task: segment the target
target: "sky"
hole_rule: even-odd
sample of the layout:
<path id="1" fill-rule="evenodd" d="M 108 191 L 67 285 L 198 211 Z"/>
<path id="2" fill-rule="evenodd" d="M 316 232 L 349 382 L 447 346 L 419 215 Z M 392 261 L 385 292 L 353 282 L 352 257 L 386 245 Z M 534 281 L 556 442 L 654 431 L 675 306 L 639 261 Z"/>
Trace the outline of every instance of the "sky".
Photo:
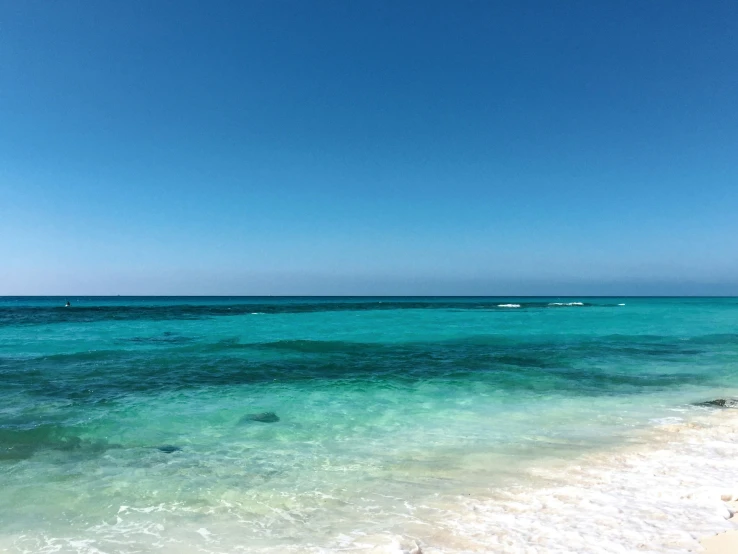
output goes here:
<path id="1" fill-rule="evenodd" d="M 482 1 L 286 0 L 125 2 L 101 0 L 24 1 L 0 0 L 0 295 L 139 294 L 287 295 L 320 294 L 558 295 L 697 294 L 738 295 L 738 4 L 734 1 Z"/>

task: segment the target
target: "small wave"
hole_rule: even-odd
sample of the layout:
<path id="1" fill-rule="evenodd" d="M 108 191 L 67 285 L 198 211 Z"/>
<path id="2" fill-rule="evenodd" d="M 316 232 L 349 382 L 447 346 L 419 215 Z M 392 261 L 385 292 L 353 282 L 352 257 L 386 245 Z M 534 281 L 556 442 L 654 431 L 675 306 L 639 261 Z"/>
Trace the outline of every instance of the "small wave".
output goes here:
<path id="1" fill-rule="evenodd" d="M 684 422 L 684 418 L 673 416 L 665 417 L 650 419 L 650 423 L 657 425 L 672 425 L 679 424 Z"/>
<path id="2" fill-rule="evenodd" d="M 138 336 L 126 339 L 123 339 L 119 342 L 149 343 L 154 344 L 174 344 L 192 342 L 194 338 L 178 335 L 170 332 L 166 332 L 161 335 L 148 337 Z"/>
<path id="3" fill-rule="evenodd" d="M 505 308 L 519 308 L 522 306 L 519 304 L 499 304 L 498 307 Z"/>
<path id="4" fill-rule="evenodd" d="M 617 305 L 619 306 L 625 306 L 625 304 L 624 303 L 620 303 L 620 304 Z"/>
<path id="5" fill-rule="evenodd" d="M 569 303 L 553 302 L 555 303 L 550 303 L 547 305 L 552 306 L 584 306 L 584 303 L 580 302 L 567 302 Z"/>

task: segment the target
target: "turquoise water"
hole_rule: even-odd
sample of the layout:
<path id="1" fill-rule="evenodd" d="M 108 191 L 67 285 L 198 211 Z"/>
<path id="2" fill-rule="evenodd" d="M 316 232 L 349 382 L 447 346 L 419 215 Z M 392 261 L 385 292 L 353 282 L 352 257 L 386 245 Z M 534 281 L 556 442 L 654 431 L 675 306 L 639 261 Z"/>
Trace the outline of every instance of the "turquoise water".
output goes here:
<path id="1" fill-rule="evenodd" d="M 665 421 L 683 420 L 706 410 L 693 403 L 734 394 L 738 386 L 738 298 L 67 298 L 21 298 L 0 299 L 0 550 L 55 552 L 131 552 L 338 551 L 430 540 L 441 503 L 447 508 L 457 496 L 487 495 L 496 488 L 530 485 L 529 468 L 569 462 L 582 454 L 640 441 L 644 430 Z M 279 421 L 254 421 L 248 415 L 273 412 Z"/>

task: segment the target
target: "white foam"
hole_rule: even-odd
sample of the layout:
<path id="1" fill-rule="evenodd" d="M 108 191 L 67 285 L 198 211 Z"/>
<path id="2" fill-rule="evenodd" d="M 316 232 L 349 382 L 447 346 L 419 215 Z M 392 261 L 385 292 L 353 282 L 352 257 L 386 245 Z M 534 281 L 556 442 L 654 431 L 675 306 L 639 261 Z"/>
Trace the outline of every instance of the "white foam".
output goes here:
<path id="1" fill-rule="evenodd" d="M 522 306 L 519 304 L 501 304 L 497 306 L 503 308 L 519 308 Z"/>
<path id="2" fill-rule="evenodd" d="M 555 302 L 553 303 L 549 303 L 549 306 L 583 306 L 584 304 L 585 303 L 579 302 L 569 302 L 567 303 Z"/>

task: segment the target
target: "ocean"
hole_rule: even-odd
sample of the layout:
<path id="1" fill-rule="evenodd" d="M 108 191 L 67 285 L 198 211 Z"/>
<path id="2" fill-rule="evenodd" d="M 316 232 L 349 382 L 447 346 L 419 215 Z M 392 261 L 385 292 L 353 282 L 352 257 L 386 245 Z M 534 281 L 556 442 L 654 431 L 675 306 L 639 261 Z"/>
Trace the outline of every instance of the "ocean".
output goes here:
<path id="1" fill-rule="evenodd" d="M 698 535 L 720 530 L 718 489 L 723 479 L 738 481 L 734 467 L 736 427 L 733 411 L 701 403 L 738 395 L 738 298 L 542 298 L 90 297 L 0 297 L 0 551 L 104 553 L 184 552 L 215 553 L 244 552 L 686 552 Z"/>

